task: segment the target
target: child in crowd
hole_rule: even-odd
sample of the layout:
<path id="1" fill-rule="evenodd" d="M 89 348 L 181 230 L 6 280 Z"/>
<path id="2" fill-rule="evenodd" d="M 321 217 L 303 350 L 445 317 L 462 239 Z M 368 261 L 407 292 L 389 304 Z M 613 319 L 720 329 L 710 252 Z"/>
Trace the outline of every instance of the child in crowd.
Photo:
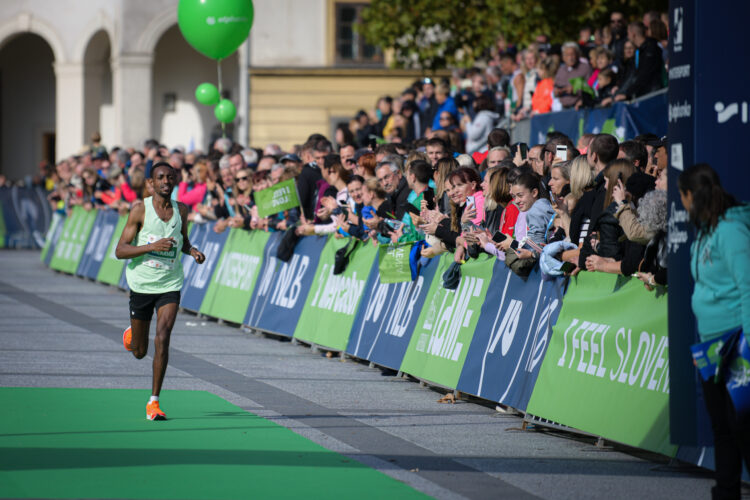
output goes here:
<path id="1" fill-rule="evenodd" d="M 506 264 L 515 272 L 520 275 L 528 275 L 538 259 L 543 247 L 546 243 L 547 234 L 555 216 L 555 212 L 548 199 L 542 195 L 541 180 L 537 173 L 525 172 L 513 181 L 510 192 L 517 207 L 526 217 L 526 235 L 518 243 L 514 244 L 515 239 L 508 238 L 498 244 L 499 248 L 506 252 Z"/>

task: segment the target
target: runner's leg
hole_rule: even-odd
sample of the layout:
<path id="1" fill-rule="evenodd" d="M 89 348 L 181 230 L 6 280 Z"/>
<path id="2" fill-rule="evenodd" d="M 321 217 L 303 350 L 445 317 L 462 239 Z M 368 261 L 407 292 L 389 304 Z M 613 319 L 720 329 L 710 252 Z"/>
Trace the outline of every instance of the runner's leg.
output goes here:
<path id="1" fill-rule="evenodd" d="M 157 308 L 157 322 L 155 339 L 154 343 L 155 349 L 153 364 L 153 375 L 152 396 L 159 396 L 168 362 L 168 354 L 171 332 L 175 322 L 179 304 L 177 303 L 168 303 Z"/>
<path id="2" fill-rule="evenodd" d="M 150 326 L 150 320 L 142 320 L 131 318 L 131 328 L 132 336 L 130 345 L 134 356 L 138 359 L 142 359 L 147 354 L 148 346 L 148 338 Z"/>

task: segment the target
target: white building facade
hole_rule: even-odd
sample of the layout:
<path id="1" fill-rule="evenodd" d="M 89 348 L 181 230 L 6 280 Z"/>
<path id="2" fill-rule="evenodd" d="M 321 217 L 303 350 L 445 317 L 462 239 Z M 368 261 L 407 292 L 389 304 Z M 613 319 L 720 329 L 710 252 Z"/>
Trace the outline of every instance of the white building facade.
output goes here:
<path id="1" fill-rule="evenodd" d="M 0 5 L 0 172 L 13 180 L 36 172 L 40 161 L 53 162 L 81 151 L 98 131 L 105 146 L 140 147 L 145 139 L 154 138 L 169 146 L 204 149 L 220 131 L 211 107 L 199 105 L 193 93 L 201 82 L 217 83 L 217 63 L 193 50 L 183 38 L 177 25 L 177 0 L 1 0 Z M 330 133 L 334 125 L 362 108 L 372 107 L 378 95 L 398 93 L 418 75 L 411 72 L 386 70 L 381 53 L 365 46 L 351 24 L 366 3 L 331 0 L 254 0 L 255 16 L 249 40 L 221 63 L 224 88 L 239 112 L 227 131 L 238 141 L 258 147 L 273 141 L 285 148 L 303 141 L 310 132 Z"/>

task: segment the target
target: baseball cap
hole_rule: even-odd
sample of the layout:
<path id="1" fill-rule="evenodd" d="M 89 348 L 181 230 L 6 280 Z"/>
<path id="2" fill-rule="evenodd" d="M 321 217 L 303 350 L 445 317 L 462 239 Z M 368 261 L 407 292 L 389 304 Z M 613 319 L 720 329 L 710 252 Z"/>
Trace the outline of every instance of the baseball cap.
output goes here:
<path id="1" fill-rule="evenodd" d="M 283 156 L 282 156 L 279 161 L 281 163 L 290 162 L 301 163 L 301 160 L 298 155 L 294 154 L 287 154 Z"/>

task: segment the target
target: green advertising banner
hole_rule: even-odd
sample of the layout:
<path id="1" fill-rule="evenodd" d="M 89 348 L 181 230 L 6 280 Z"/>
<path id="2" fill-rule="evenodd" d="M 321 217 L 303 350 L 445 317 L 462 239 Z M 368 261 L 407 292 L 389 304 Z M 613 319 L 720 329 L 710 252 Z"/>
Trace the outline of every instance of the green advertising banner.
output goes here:
<path id="1" fill-rule="evenodd" d="M 647 292 L 640 280 L 610 274 L 583 272 L 571 281 L 534 389 L 526 412 L 617 442 L 671 456 L 677 451 L 669 441 L 669 378 L 667 312 L 667 293 Z"/>
<path id="2" fill-rule="evenodd" d="M 223 249 L 200 307 L 199 313 L 237 323 L 243 323 L 257 280 L 263 259 L 264 250 L 270 234 L 263 231 L 249 231 L 232 227 Z"/>
<path id="3" fill-rule="evenodd" d="M 377 248 L 369 242 L 352 241 L 357 246 L 349 256 L 349 263 L 344 272 L 334 276 L 333 271 L 336 251 L 346 245 L 349 240 L 331 236 L 323 249 L 312 286 L 293 337 L 343 352 L 346 348 L 351 330 L 368 277 L 377 254 Z"/>
<path id="4" fill-rule="evenodd" d="M 115 228 L 104 259 L 98 272 L 96 280 L 105 283 L 116 286 L 119 284 L 126 261 L 117 259 L 115 255 L 115 251 L 123 230 L 127 221 L 127 215 L 121 215 Z"/>
<path id="5" fill-rule="evenodd" d="M 296 207 L 300 205 L 296 189 L 295 180 L 291 179 L 279 183 L 268 188 L 254 193 L 254 197 L 258 210 L 258 215 L 262 218 Z"/>
<path id="6" fill-rule="evenodd" d="M 379 265 L 380 283 L 387 284 L 412 281 L 410 261 L 410 252 L 414 243 L 408 243 L 384 245 L 380 245 L 378 255 Z"/>
<path id="7" fill-rule="evenodd" d="M 486 292 L 492 277 L 495 258 L 482 253 L 477 259 L 471 260 L 461 266 L 461 282 L 456 290 L 443 289 L 442 276 L 454 260 L 454 255 L 446 252 L 442 256 L 401 366 L 401 370 L 412 375 L 449 388 L 456 387 L 480 315 Z"/>
<path id="8" fill-rule="evenodd" d="M 75 273 L 93 227 L 97 214 L 95 210 L 87 211 L 78 206 L 73 209 L 72 215 L 66 219 L 62 234 L 55 248 L 55 251 L 50 262 L 50 268 L 71 274 Z"/>

